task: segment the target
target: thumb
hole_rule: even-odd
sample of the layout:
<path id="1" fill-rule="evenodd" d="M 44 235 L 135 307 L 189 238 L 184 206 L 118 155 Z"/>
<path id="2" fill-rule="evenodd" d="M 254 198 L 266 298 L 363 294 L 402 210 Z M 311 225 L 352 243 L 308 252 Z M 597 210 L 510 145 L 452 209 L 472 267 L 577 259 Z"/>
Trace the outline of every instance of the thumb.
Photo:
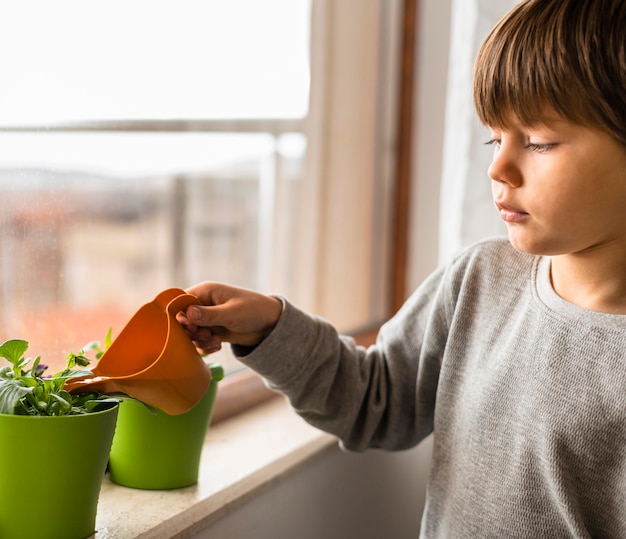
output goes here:
<path id="1" fill-rule="evenodd" d="M 186 315 L 190 322 L 196 325 L 203 326 L 220 325 L 215 322 L 216 315 L 214 307 L 209 307 L 196 305 L 192 305 L 187 308 Z"/>

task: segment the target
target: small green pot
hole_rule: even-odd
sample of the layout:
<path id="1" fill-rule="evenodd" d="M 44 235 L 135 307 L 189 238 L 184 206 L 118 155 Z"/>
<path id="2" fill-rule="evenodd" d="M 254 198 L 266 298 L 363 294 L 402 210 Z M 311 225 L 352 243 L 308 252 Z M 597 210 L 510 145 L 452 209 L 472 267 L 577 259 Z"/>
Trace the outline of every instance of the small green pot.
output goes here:
<path id="1" fill-rule="evenodd" d="M 163 490 L 185 487 L 196 483 L 198 479 L 200 462 L 204 440 L 210 423 L 219 380 L 223 379 L 223 368 L 215 364 L 211 366 L 211 381 L 206 392 L 197 405 L 187 412 L 179 415 L 169 415 L 160 410 L 151 411 L 137 401 L 125 401 L 121 403 L 116 431 L 111 450 L 109 465 L 110 478 L 115 483 L 127 487 L 150 490 Z"/>
<path id="2" fill-rule="evenodd" d="M 94 534 L 98 499 L 115 429 L 118 405 L 105 410 L 81 415 L 43 417 L 0 414 L 0 538 L 5 539 L 84 539 Z"/>

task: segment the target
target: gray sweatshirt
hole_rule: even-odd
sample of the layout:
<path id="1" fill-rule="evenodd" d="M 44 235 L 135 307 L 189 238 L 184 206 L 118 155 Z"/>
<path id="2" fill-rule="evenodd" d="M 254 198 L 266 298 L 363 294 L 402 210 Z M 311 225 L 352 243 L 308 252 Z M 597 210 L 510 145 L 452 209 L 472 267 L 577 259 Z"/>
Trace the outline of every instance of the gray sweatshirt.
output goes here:
<path id="1" fill-rule="evenodd" d="M 234 346 L 241 360 L 262 375 L 270 386 L 286 394 L 295 410 L 310 423 L 337 436 L 345 448 L 358 451 L 373 447 L 396 450 L 412 447 L 433 432 L 435 441 L 421 536 L 425 538 L 495 538 L 626 537 L 626 317 L 587 311 L 558 298 L 549 282 L 550 259 L 519 253 L 504 239 L 482 241 L 461 253 L 451 264 L 434 272 L 380 331 L 375 347 L 360 348 L 322 319 L 305 314 L 286 301 L 283 315 L 273 332 L 252 352 Z"/>

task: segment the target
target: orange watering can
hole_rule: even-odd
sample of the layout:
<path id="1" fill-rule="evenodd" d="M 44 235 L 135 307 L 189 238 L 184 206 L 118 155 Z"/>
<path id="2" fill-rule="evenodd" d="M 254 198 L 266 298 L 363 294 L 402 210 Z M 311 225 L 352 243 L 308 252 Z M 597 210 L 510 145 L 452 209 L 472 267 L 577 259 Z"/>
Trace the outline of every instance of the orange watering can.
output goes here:
<path id="1" fill-rule="evenodd" d="M 71 393 L 94 391 L 102 393 L 123 393 L 156 407 L 171 415 L 179 415 L 193 408 L 203 397 L 211 380 L 211 371 L 197 351 L 189 337 L 176 319 L 176 314 L 193 304 L 201 304 L 196 297 L 176 288 L 163 291 L 151 302 L 140 308 L 92 369 L 93 376 L 69 379 L 65 384 L 65 389 Z"/>

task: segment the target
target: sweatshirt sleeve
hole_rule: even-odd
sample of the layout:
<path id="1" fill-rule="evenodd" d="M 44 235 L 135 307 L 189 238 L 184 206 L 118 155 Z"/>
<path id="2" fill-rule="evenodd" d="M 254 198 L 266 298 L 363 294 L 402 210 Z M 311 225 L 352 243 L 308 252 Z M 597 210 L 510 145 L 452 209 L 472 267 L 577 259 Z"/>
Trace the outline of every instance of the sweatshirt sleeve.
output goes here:
<path id="1" fill-rule="evenodd" d="M 417 290 L 397 314 L 381 328 L 375 345 L 368 348 L 357 346 L 351 337 L 341 335 L 325 320 L 305 313 L 285 300 L 283 313 L 275 329 L 261 344 L 247 354 L 245 349 L 233 346 L 233 350 L 241 361 L 261 375 L 270 387 L 286 395 L 295 411 L 311 424 L 338 437 L 343 447 L 357 452 L 373 446 L 396 451 L 414 446 L 432 431 L 436 392 L 447 329 L 445 303 L 441 288 L 442 271 L 437 271 Z"/>

